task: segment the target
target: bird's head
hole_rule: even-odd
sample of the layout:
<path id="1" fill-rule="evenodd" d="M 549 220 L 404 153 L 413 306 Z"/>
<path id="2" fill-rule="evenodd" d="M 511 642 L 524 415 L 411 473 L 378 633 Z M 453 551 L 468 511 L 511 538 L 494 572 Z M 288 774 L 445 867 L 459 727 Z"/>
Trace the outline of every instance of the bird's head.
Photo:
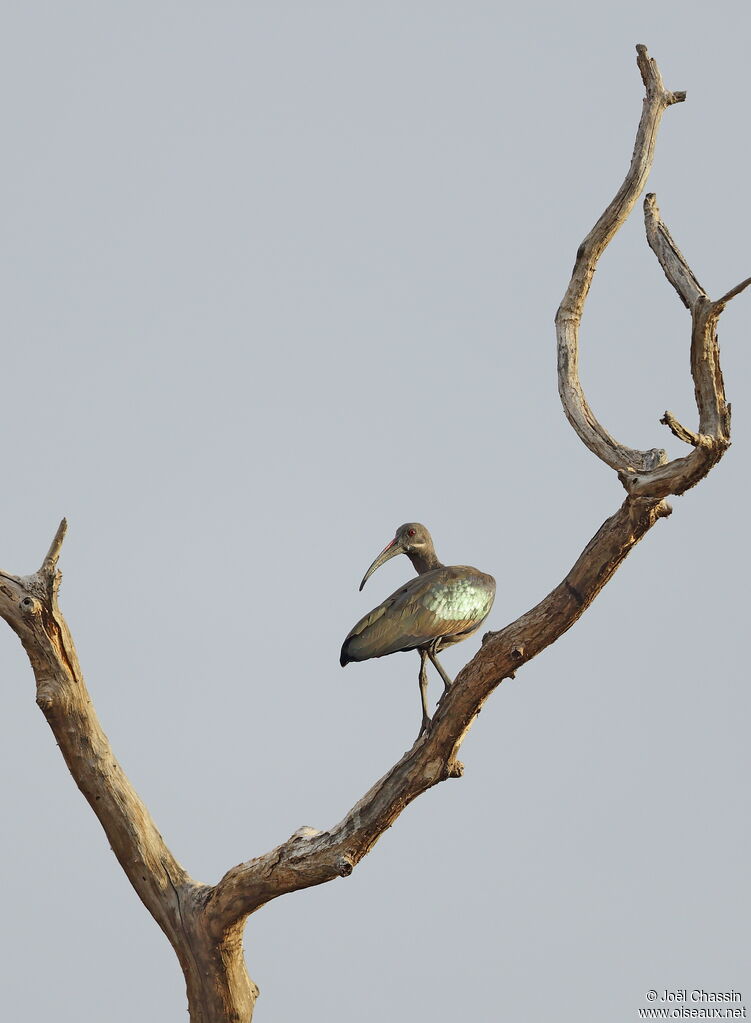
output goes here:
<path id="1" fill-rule="evenodd" d="M 433 551 L 433 543 L 429 532 L 425 526 L 420 523 L 413 522 L 402 525 L 398 528 L 394 537 L 372 563 L 365 574 L 359 588 L 361 592 L 369 577 L 381 566 L 393 557 L 400 554 L 420 554 L 424 552 Z"/>

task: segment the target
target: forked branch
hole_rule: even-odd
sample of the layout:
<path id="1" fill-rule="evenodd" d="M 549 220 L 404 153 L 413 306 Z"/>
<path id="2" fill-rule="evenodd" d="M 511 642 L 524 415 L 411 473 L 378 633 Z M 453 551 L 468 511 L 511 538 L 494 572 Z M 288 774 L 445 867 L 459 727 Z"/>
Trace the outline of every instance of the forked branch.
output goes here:
<path id="1" fill-rule="evenodd" d="M 708 298 L 660 218 L 653 195 L 645 200 L 647 237 L 673 287 L 692 314 L 691 361 L 699 419 L 698 431 L 690 431 L 666 411 L 662 421 L 693 450 L 688 456 L 668 462 L 662 450 L 639 451 L 618 443 L 598 422 L 584 396 L 578 373 L 579 325 L 597 261 L 633 207 L 643 189 L 652 163 L 658 126 L 664 109 L 686 97 L 666 90 L 656 64 L 639 45 L 637 61 L 646 92 L 632 160 L 623 185 L 578 250 L 572 277 L 557 315 L 559 390 L 569 421 L 588 448 L 617 472 L 629 495 L 621 507 L 601 526 L 565 578 L 535 607 L 502 630 L 486 634 L 483 645 L 442 698 L 430 728 L 329 832 L 303 827 L 272 851 L 234 867 L 213 887 L 194 881 L 173 857 L 144 806 L 117 763 L 93 709 L 66 624 L 57 604 L 60 575 L 56 567 L 66 527 L 63 521 L 38 572 L 26 578 L 0 573 L 0 613 L 18 634 L 30 658 L 37 684 L 37 700 L 57 739 L 71 774 L 97 815 L 133 887 L 173 945 L 185 974 L 191 1023 L 239 1023 L 250 1020 L 258 991 L 247 975 L 241 946 L 246 916 L 282 894 L 348 875 L 411 801 L 441 780 L 462 775 L 458 751 L 481 706 L 497 686 L 574 625 L 635 545 L 657 520 L 671 513 L 664 497 L 682 493 L 706 475 L 730 444 L 730 411 L 725 399 L 716 333 L 717 321 L 725 305 L 751 283 L 751 277 L 714 302 Z"/>
<path id="2" fill-rule="evenodd" d="M 699 423 L 696 433 L 682 425 L 671 412 L 666 411 L 661 420 L 677 438 L 694 447 L 690 454 L 642 473 L 624 469 L 618 474 L 628 493 L 635 498 L 660 499 L 671 494 L 681 494 L 698 483 L 719 460 L 730 445 L 730 406 L 726 403 L 717 332 L 719 317 L 729 302 L 751 284 L 751 279 L 747 279 L 731 289 L 718 300 L 712 301 L 700 284 L 661 218 L 654 194 L 648 194 L 643 201 L 647 239 L 665 274 L 691 315 L 691 335 L 690 358 Z"/>

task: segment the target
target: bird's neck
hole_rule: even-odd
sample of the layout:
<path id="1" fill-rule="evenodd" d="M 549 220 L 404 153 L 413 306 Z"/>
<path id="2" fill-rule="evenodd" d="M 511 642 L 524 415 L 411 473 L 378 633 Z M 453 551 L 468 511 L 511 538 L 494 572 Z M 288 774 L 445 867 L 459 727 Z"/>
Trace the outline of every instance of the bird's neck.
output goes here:
<path id="1" fill-rule="evenodd" d="M 437 557 L 435 550 L 431 547 L 422 552 L 412 551 L 406 552 L 416 572 L 420 575 L 435 569 L 444 567 Z"/>

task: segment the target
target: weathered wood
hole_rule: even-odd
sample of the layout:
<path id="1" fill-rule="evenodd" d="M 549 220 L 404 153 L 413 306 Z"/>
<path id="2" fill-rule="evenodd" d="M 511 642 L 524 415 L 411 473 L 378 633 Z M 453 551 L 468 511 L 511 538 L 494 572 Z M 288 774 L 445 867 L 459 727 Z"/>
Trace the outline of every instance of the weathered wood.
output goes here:
<path id="1" fill-rule="evenodd" d="M 730 411 L 725 399 L 715 327 L 725 305 L 751 283 L 750 277 L 714 303 L 706 295 L 662 222 L 652 195 L 645 202 L 647 237 L 661 265 L 692 316 L 691 363 L 699 415 L 698 432 L 690 431 L 666 411 L 662 421 L 694 450 L 685 457 L 667 461 L 663 450 L 636 451 L 616 442 L 596 420 L 584 396 L 578 373 L 578 329 L 597 260 L 636 202 L 650 170 L 660 118 L 667 107 L 686 97 L 666 91 L 656 65 L 639 45 L 637 62 L 647 91 L 633 157 L 625 182 L 578 250 L 572 278 L 557 315 L 559 389 L 568 419 L 589 449 L 616 470 L 628 494 L 624 504 L 599 529 L 565 578 L 536 606 L 502 630 L 486 634 L 481 648 L 441 699 L 430 728 L 329 832 L 303 826 L 278 848 L 230 869 L 215 886 L 195 882 L 169 851 L 145 807 L 118 764 L 91 704 L 71 637 L 56 600 L 61 578 L 56 565 L 66 528 L 63 521 L 38 573 L 23 578 L 0 572 L 0 614 L 21 638 L 36 677 L 38 702 L 56 738 L 72 776 L 99 819 L 115 853 L 136 892 L 171 942 L 185 974 L 192 1023 L 248 1023 L 259 991 L 247 975 L 241 936 L 247 915 L 283 894 L 348 875 L 410 802 L 433 785 L 463 773 L 457 757 L 462 742 L 482 706 L 495 688 L 575 624 L 635 545 L 659 519 L 671 513 L 663 498 L 681 493 L 703 479 L 730 444 Z"/>
<path id="2" fill-rule="evenodd" d="M 627 219 L 646 183 L 653 161 L 658 129 L 663 114 L 670 105 L 685 101 L 686 92 L 671 92 L 666 90 L 656 62 L 648 56 L 645 45 L 637 45 L 637 62 L 646 91 L 631 163 L 623 183 L 610 203 L 577 250 L 572 277 L 555 317 L 558 346 L 558 372 L 559 392 L 567 418 L 586 446 L 608 465 L 617 470 L 647 471 L 666 461 L 666 453 L 661 448 L 642 451 L 630 448 L 617 442 L 599 422 L 585 398 L 579 375 L 579 332 L 584 305 L 598 261 L 615 234 Z"/>
<path id="3" fill-rule="evenodd" d="M 117 761 L 92 704 L 65 619 L 60 612 L 57 599 L 61 576 L 56 566 L 67 525 L 64 519 L 39 570 L 31 576 L 19 577 L 0 571 L 0 614 L 17 633 L 29 657 L 36 680 L 36 700 L 54 734 L 71 775 L 101 823 L 113 851 L 136 892 L 171 943 L 184 970 L 192 1022 L 249 1021 L 258 991 L 247 976 L 241 943 L 241 927 L 229 928 L 218 938 L 201 925 L 201 905 L 209 887 L 194 881 L 171 853 L 142 802 Z"/>
<path id="4" fill-rule="evenodd" d="M 645 224 L 648 243 L 655 253 L 666 276 L 691 314 L 692 323 L 690 357 L 699 422 L 697 433 L 687 429 L 667 410 L 661 420 L 680 439 L 695 449 L 688 455 L 660 465 L 645 472 L 635 472 L 628 469 L 619 472 L 619 477 L 628 493 L 635 497 L 660 499 L 671 494 L 681 494 L 697 484 L 719 460 L 730 445 L 730 406 L 726 403 L 717 332 L 718 319 L 729 301 L 751 285 L 751 278 L 746 279 L 717 300 L 712 301 L 699 283 L 661 218 L 654 194 L 647 194 L 644 203 Z"/>

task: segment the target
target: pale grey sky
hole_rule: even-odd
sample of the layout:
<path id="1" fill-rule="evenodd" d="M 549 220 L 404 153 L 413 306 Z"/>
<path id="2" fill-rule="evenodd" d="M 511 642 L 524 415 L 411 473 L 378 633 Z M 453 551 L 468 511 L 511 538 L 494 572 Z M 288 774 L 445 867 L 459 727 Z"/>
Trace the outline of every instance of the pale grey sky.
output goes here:
<path id="1" fill-rule="evenodd" d="M 300 825 L 329 828 L 413 741 L 419 720 L 416 654 L 339 668 L 339 645 L 354 622 L 412 571 L 405 558 L 389 562 L 358 595 L 361 574 L 401 521 L 425 521 L 445 562 L 476 564 L 499 580 L 489 627 L 499 628 L 552 589 L 623 494 L 615 476 L 585 450 L 564 419 L 556 391 L 552 321 L 579 243 L 624 177 L 643 98 L 633 45 L 643 41 L 687 103 L 666 112 L 650 188 L 701 282 L 716 296 L 750 273 L 748 3 L 452 3 L 33 2 L 3 5 L 0 38 L 4 503 L 0 567 L 20 574 L 36 569 L 62 514 L 69 516 L 61 598 L 100 717 L 118 755 L 179 860 L 204 882 L 285 839 Z M 751 364 L 748 296 L 726 312 L 720 329 L 735 443 L 723 462 L 636 550 L 576 628 L 493 695 L 462 749 L 467 775 L 418 799 L 349 879 L 279 900 L 248 921 L 246 944 L 250 973 L 261 989 L 255 1020 L 588 1023 L 635 1021 L 649 988 L 739 989 L 749 1004 L 747 591 Z M 184 980 L 169 945 L 133 893 L 64 765 L 34 699 L 32 672 L 14 634 L 0 630 L 4 909 L 0 926 L 0 980 L 7 1019 L 67 1023 L 185 1020 Z M 666 408 L 693 425 L 687 315 L 660 272 L 636 216 L 602 260 L 584 318 L 583 377 L 593 408 L 622 442 L 681 450 L 657 420 Z M 474 639 L 445 654 L 452 673 L 477 649 Z"/>

